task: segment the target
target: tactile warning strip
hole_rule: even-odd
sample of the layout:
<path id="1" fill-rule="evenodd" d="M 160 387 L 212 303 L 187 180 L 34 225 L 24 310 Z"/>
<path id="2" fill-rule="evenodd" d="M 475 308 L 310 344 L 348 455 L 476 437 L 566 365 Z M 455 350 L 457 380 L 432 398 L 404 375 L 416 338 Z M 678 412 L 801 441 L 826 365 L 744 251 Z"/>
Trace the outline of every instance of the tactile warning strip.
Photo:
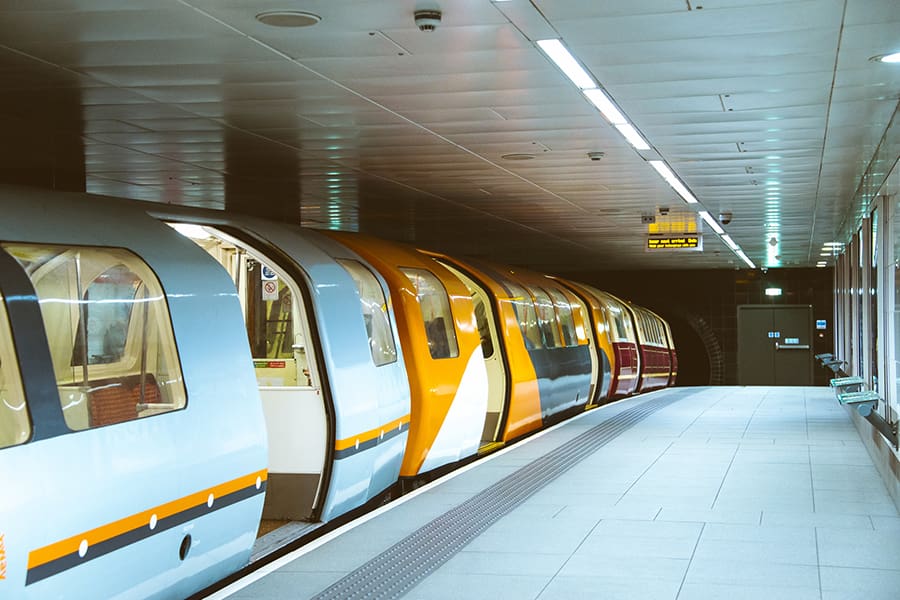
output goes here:
<path id="1" fill-rule="evenodd" d="M 646 417 L 694 392 L 688 390 L 672 390 L 613 416 L 561 446 L 526 465 L 425 525 L 315 596 L 315 600 L 348 599 L 389 599 L 401 597 L 494 523 L 551 481 Z"/>

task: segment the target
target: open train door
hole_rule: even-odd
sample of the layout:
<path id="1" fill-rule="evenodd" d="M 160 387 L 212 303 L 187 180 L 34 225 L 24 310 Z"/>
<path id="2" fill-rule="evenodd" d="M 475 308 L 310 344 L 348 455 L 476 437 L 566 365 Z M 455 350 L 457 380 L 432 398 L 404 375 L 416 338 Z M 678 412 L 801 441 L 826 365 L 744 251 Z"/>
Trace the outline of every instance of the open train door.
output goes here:
<path id="1" fill-rule="evenodd" d="M 310 323 L 305 301 L 306 286 L 295 269 L 282 265 L 253 244 L 239 238 L 239 232 L 203 225 L 169 222 L 173 227 L 208 252 L 227 270 L 234 282 L 243 312 L 267 428 L 269 452 L 269 476 L 263 514 L 263 520 L 282 521 L 313 521 L 319 518 L 324 500 L 328 461 L 329 419 L 323 394 L 322 378 L 311 340 Z"/>

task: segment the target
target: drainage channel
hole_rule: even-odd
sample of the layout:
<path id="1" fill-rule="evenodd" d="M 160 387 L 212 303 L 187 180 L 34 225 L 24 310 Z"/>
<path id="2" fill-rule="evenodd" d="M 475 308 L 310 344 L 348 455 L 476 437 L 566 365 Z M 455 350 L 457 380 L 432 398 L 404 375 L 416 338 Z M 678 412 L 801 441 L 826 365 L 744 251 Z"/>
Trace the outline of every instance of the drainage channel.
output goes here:
<path id="1" fill-rule="evenodd" d="M 549 483 L 648 416 L 695 392 L 691 390 L 672 391 L 621 412 L 521 468 L 425 525 L 315 596 L 313 600 L 362 599 L 398 599 L 447 561 L 494 523 Z"/>

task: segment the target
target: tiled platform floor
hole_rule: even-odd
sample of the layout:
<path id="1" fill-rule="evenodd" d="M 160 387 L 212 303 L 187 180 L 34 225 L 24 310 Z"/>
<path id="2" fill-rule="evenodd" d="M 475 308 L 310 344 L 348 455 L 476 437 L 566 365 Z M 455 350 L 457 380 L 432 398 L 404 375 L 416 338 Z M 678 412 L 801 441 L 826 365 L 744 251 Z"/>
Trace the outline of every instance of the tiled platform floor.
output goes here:
<path id="1" fill-rule="evenodd" d="M 506 515 L 407 594 L 410 599 L 645 599 L 713 600 L 900 599 L 900 517 L 848 416 L 828 388 L 698 387 L 689 396 L 656 412 L 578 464 Z M 310 598 L 422 525 L 493 482 L 623 409 L 646 400 L 645 396 L 604 407 L 493 458 L 405 502 L 281 567 L 231 596 L 236 599 Z"/>

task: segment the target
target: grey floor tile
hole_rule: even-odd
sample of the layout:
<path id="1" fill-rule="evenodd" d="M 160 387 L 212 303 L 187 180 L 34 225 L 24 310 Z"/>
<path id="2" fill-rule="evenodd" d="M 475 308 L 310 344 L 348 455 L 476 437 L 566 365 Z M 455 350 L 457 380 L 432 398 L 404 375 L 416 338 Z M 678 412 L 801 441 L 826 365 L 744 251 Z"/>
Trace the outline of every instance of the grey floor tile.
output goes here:
<path id="1" fill-rule="evenodd" d="M 835 528 L 872 529 L 870 518 L 866 515 L 852 514 L 841 512 L 832 513 L 820 511 L 811 512 L 791 511 L 771 511 L 767 510 L 762 513 L 762 525 L 769 527 L 826 527 Z"/>
<path id="2" fill-rule="evenodd" d="M 565 564 L 559 572 L 558 576 L 586 576 L 616 578 L 631 578 L 636 581 L 651 580 L 665 580 L 681 582 L 687 570 L 689 563 L 689 559 L 679 559 L 656 557 L 651 560 L 635 560 L 635 555 L 598 555 L 587 549 L 579 549 Z"/>
<path id="3" fill-rule="evenodd" d="M 472 574 L 462 577 L 455 573 L 434 573 L 411 590 L 403 597 L 407 600 L 458 600 L 462 598 L 476 600 L 525 600 L 537 598 L 550 580 L 550 576 L 496 575 Z"/>
<path id="4" fill-rule="evenodd" d="M 676 600 L 680 581 L 652 580 L 637 581 L 628 577 L 598 577 L 584 576 L 578 577 L 556 576 L 539 596 L 540 600 Z"/>
<path id="5" fill-rule="evenodd" d="M 482 552 L 463 549 L 434 573 L 440 573 L 461 575 L 478 574 L 512 575 L 555 576 L 570 558 L 570 554 L 523 553 L 515 552 Z"/>
<path id="6" fill-rule="evenodd" d="M 702 559 L 694 558 L 688 570 L 685 583 L 701 583 L 730 584 L 738 586 L 747 586 L 818 589 L 818 568 L 814 566 L 781 564 L 764 562 L 748 562 L 741 560 Z"/>
<path id="7" fill-rule="evenodd" d="M 758 525 L 763 511 L 757 510 L 700 510 L 699 507 L 681 509 L 664 507 L 657 516 L 655 520 L 664 521 L 707 523 L 729 523 Z"/>
<path id="8" fill-rule="evenodd" d="M 771 586 L 758 586 L 727 584 L 697 583 L 685 583 L 678 596 L 678 600 L 821 600 L 820 592 L 818 587 L 800 588 L 795 587 L 787 588 Z"/>
<path id="9" fill-rule="evenodd" d="M 842 568 L 822 566 L 821 571 L 822 600 L 897 600 L 900 587 L 900 571 L 868 569 Z"/>
<path id="10" fill-rule="evenodd" d="M 887 530 L 900 533 L 900 517 L 886 516 L 871 516 L 870 518 L 876 530 Z"/>
<path id="11" fill-rule="evenodd" d="M 870 568 L 896 570 L 900 571 L 900 538 L 895 532 L 887 530 L 856 530 L 820 528 L 818 532 L 818 543 L 820 562 L 822 566 L 861 568 Z"/>
<path id="12" fill-rule="evenodd" d="M 230 597 L 235 599 L 270 600 L 301 599 L 310 598 L 328 587 L 343 577 L 342 573 L 291 573 L 280 571 L 276 571 L 259 580 Z"/>

